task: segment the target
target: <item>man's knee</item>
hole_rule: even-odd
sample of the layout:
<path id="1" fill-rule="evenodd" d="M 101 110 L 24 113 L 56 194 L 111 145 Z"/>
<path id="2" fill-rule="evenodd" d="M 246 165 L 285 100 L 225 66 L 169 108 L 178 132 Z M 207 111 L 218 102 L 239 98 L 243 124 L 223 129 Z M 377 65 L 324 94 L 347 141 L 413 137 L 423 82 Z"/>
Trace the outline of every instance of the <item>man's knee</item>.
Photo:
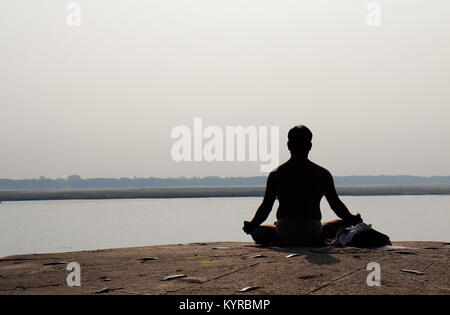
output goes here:
<path id="1" fill-rule="evenodd" d="M 322 240 L 330 239 L 334 239 L 336 236 L 337 232 L 341 229 L 349 226 L 348 222 L 343 221 L 345 220 L 338 219 L 336 220 L 325 222 L 322 226 Z"/>
<path id="2" fill-rule="evenodd" d="M 250 233 L 255 243 L 263 245 L 264 245 L 276 242 L 276 232 L 275 227 L 271 226 L 260 226 L 256 228 Z"/>

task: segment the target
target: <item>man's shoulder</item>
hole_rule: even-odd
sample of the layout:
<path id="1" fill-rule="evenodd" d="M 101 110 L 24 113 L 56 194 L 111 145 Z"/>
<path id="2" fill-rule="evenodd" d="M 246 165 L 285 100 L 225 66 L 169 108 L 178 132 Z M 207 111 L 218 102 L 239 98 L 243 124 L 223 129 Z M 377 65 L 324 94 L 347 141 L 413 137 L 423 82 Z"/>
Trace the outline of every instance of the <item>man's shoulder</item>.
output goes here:
<path id="1" fill-rule="evenodd" d="M 278 167 L 271 171 L 269 175 L 275 175 L 280 173 L 288 169 L 290 165 L 289 161 L 288 161 L 284 163 L 278 166 Z"/>
<path id="2" fill-rule="evenodd" d="M 311 161 L 309 161 L 310 163 L 310 167 L 315 171 L 320 174 L 326 176 L 331 176 L 331 174 L 326 168 L 315 163 Z"/>
<path id="3" fill-rule="evenodd" d="M 288 160 L 288 161 L 280 165 L 276 168 L 270 172 L 269 176 L 272 177 L 286 173 L 290 173 L 295 166 L 292 162 Z M 326 176 L 324 177 L 332 176 L 330 172 L 324 167 L 317 164 L 309 160 L 309 168 L 317 175 Z"/>

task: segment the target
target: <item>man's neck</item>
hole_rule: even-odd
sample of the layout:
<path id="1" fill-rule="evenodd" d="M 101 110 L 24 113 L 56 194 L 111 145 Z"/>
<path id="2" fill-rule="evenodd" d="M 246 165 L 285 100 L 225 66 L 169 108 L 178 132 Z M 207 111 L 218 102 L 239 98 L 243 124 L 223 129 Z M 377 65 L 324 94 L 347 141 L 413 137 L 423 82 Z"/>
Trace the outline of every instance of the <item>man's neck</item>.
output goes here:
<path id="1" fill-rule="evenodd" d="M 308 154 L 291 154 L 291 156 L 290 160 L 296 163 L 305 163 L 309 161 L 308 158 Z"/>

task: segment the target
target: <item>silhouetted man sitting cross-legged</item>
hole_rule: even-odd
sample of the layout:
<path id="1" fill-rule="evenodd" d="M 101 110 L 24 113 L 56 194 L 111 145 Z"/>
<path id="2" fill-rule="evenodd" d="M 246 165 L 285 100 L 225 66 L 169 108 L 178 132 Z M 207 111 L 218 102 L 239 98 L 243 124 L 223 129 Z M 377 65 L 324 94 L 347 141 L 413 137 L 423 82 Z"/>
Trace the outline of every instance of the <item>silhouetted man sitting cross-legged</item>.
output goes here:
<path id="1" fill-rule="evenodd" d="M 251 222 L 245 221 L 243 230 L 252 236 L 256 243 L 266 245 L 316 245 L 322 243 L 325 239 L 334 238 L 338 229 L 362 222 L 360 214 L 352 215 L 339 198 L 335 189 L 333 178 L 330 172 L 324 168 L 310 161 L 308 155 L 312 145 L 312 133 L 306 126 L 296 126 L 288 132 L 288 148 L 291 153 L 291 158 L 269 174 L 264 199 Z M 321 224 L 320 200 L 324 195 L 332 209 L 341 219 Z M 261 225 L 267 218 L 277 197 L 279 201 L 279 207 L 276 215 L 277 219 L 276 225 Z"/>

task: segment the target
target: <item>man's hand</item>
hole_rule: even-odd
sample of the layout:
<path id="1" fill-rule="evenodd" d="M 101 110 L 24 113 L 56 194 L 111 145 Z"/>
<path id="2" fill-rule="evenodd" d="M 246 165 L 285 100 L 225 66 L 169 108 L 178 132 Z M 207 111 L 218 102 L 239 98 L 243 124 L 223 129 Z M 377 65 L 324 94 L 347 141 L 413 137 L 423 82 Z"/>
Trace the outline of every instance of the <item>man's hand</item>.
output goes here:
<path id="1" fill-rule="evenodd" d="M 363 221 L 360 214 L 358 213 L 355 215 L 353 215 L 349 218 L 345 220 L 345 221 L 349 223 L 353 226 L 363 222 Z"/>
<path id="2" fill-rule="evenodd" d="M 258 226 L 256 226 L 250 222 L 248 221 L 244 221 L 244 225 L 243 230 L 246 234 L 251 234 L 251 232 Z"/>

